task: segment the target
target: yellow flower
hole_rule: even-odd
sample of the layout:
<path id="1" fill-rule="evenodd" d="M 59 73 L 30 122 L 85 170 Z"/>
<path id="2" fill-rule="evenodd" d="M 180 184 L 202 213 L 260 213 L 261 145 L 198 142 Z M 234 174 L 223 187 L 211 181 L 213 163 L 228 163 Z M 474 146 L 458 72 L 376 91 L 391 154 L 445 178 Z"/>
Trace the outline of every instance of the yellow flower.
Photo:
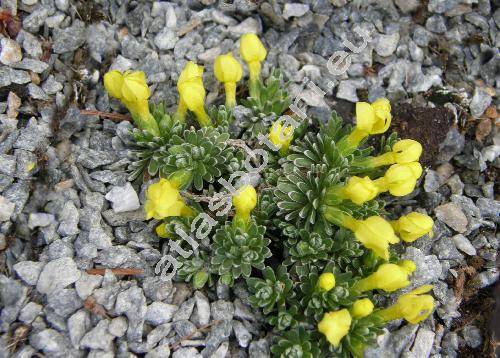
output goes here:
<path id="1" fill-rule="evenodd" d="M 232 197 L 232 202 L 235 208 L 235 215 L 233 221 L 237 224 L 241 224 L 245 225 L 248 221 L 250 216 L 250 212 L 254 209 L 257 203 L 257 194 L 254 188 L 250 185 L 244 185 L 235 192 Z"/>
<path id="2" fill-rule="evenodd" d="M 373 157 L 368 160 L 368 165 L 372 167 L 376 167 L 386 165 L 390 165 L 396 163 L 401 164 L 414 162 L 418 161 L 420 157 L 422 152 L 422 148 L 421 144 L 417 141 L 410 139 L 405 139 L 395 143 L 393 147 L 391 152 L 385 153 L 376 157 Z"/>
<path id="3" fill-rule="evenodd" d="M 418 162 L 411 162 L 413 163 L 395 164 L 393 165 L 386 171 L 385 176 L 374 181 L 378 188 L 379 192 L 389 191 L 393 196 L 403 196 L 409 194 L 414 190 L 417 180 L 422 173 L 422 168 Z"/>
<path id="4" fill-rule="evenodd" d="M 240 81 L 243 72 L 241 66 L 238 61 L 237 61 L 230 52 L 226 54 L 218 56 L 215 60 L 214 65 L 214 73 L 217 80 L 223 83 L 225 88 L 226 98 L 226 106 L 230 107 L 234 107 L 236 104 L 236 82 Z"/>
<path id="5" fill-rule="evenodd" d="M 249 66 L 250 78 L 252 80 L 259 79 L 260 74 L 261 62 L 266 58 L 267 52 L 265 48 L 260 40 L 256 34 L 248 33 L 241 36 L 240 41 L 240 55 Z"/>
<path id="6" fill-rule="evenodd" d="M 353 288 L 361 292 L 377 289 L 381 289 L 387 292 L 392 292 L 409 285 L 410 283 L 408 276 L 415 270 L 416 266 L 412 261 L 404 260 L 399 265 L 389 263 L 380 265 L 377 271 L 367 277 L 356 282 Z"/>
<path id="7" fill-rule="evenodd" d="M 395 143 L 392 149 L 392 153 L 394 154 L 395 162 L 399 164 L 406 163 L 414 162 L 418 161 L 422 153 L 422 145 L 417 141 L 410 139 L 405 139 L 399 141 Z"/>
<path id="8" fill-rule="evenodd" d="M 434 300 L 432 296 L 428 295 L 421 295 L 429 291 L 434 287 L 431 285 L 424 285 L 408 293 L 401 295 L 395 304 L 385 309 L 379 311 L 374 314 L 386 321 L 389 321 L 401 318 L 403 318 L 411 324 L 416 324 L 426 319 L 432 312 L 434 308 Z"/>
<path id="9" fill-rule="evenodd" d="M 354 176 L 348 180 L 347 184 L 342 187 L 339 191 L 340 196 L 350 200 L 356 204 L 361 205 L 366 202 L 376 197 L 378 193 L 378 189 L 374 182 L 367 176 L 363 178 Z"/>
<path id="10" fill-rule="evenodd" d="M 187 215 L 190 210 L 186 205 L 180 195 L 178 188 L 169 181 L 169 180 L 161 178 L 158 182 L 150 185 L 147 190 L 146 195 L 147 199 L 145 205 L 146 219 L 154 218 L 159 220 L 167 217 Z"/>
<path id="11" fill-rule="evenodd" d="M 318 331 L 324 334 L 329 342 L 331 344 L 335 347 L 339 345 L 342 338 L 348 334 L 350 327 L 352 319 L 348 310 L 343 308 L 342 310 L 325 313 L 322 319 L 318 324 Z"/>
<path id="12" fill-rule="evenodd" d="M 380 98 L 371 104 L 364 102 L 360 102 L 356 103 L 356 129 L 367 132 L 367 134 L 377 134 L 384 133 L 388 128 L 391 122 L 391 109 L 390 102 L 384 98 Z"/>
<path id="13" fill-rule="evenodd" d="M 289 125 L 283 128 L 282 121 L 278 121 L 280 120 L 274 122 L 270 129 L 269 135 L 269 139 L 275 146 L 279 148 L 280 154 L 285 155 L 291 142 L 293 139 L 293 127 Z"/>
<path id="14" fill-rule="evenodd" d="M 385 260 L 389 260 L 389 244 L 394 244 L 399 242 L 399 238 L 394 233 L 394 231 L 390 223 L 381 217 L 377 216 L 372 216 L 364 220 L 357 220 L 345 215 L 342 219 L 342 225 L 353 231 L 356 239 L 360 242 L 367 248 L 373 251 L 375 255 Z"/>
<path id="15" fill-rule="evenodd" d="M 398 220 L 391 223 L 394 229 L 400 236 L 403 241 L 408 242 L 412 242 L 421 237 L 427 234 L 432 235 L 433 222 L 432 218 L 427 215 L 416 212 L 413 212 L 409 214 L 401 217 Z"/>
<path id="16" fill-rule="evenodd" d="M 187 110 L 188 109 L 195 114 L 200 125 L 205 126 L 211 126 L 212 122 L 206 112 L 204 106 L 205 97 L 206 93 L 202 82 L 203 67 L 196 65 L 193 61 L 188 61 L 185 66 L 179 77 L 177 84 L 180 99 L 178 109 L 176 115 L 176 119 L 183 121 Z"/>
<path id="17" fill-rule="evenodd" d="M 146 81 L 145 73 L 141 71 L 127 71 L 124 73 L 114 70 L 104 74 L 104 85 L 107 92 L 113 97 L 121 101 L 128 109 L 138 127 L 149 132 L 154 135 L 159 136 L 159 131 L 158 126 L 156 121 L 150 113 L 148 100 L 150 96 L 150 91 Z"/>
<path id="18" fill-rule="evenodd" d="M 183 84 L 187 82 L 193 81 L 197 81 L 202 82 L 203 70 L 204 70 L 203 66 L 199 66 L 194 63 L 195 62 L 190 61 L 185 64 L 185 66 L 179 76 L 179 78 L 177 84 L 178 87 Z"/>
<path id="19" fill-rule="evenodd" d="M 391 109 L 390 102 L 384 98 L 380 98 L 371 104 L 364 102 L 356 102 L 356 125 L 354 129 L 346 139 L 347 148 L 341 148 L 344 149 L 351 149 L 357 147 L 361 141 L 367 136 L 371 134 L 377 134 L 384 133 L 389 128 L 392 118 L 390 113 Z"/>
<path id="20" fill-rule="evenodd" d="M 334 274 L 329 272 L 325 272 L 320 275 L 318 281 L 318 287 L 325 291 L 329 291 L 334 288 L 336 283 Z"/>
<path id="21" fill-rule="evenodd" d="M 369 315 L 373 312 L 374 306 L 371 300 L 367 298 L 362 298 L 364 299 L 359 299 L 355 301 L 351 309 L 352 318 L 353 317 L 357 319 L 365 317 Z"/>

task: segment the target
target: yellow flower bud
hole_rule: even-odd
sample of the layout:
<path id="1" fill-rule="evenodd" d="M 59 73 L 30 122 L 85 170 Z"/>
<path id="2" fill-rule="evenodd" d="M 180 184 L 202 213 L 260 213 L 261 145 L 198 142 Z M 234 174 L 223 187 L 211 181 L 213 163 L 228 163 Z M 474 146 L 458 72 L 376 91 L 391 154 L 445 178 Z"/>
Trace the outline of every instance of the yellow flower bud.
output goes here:
<path id="1" fill-rule="evenodd" d="M 318 281 L 318 287 L 325 291 L 329 291 L 334 288 L 336 283 L 334 274 L 329 272 L 325 272 L 320 275 Z"/>
<path id="2" fill-rule="evenodd" d="M 371 200 L 376 197 L 378 193 L 378 189 L 374 182 L 367 176 L 363 178 L 354 176 L 348 180 L 347 184 L 343 186 L 340 190 L 340 196 L 350 200 L 356 204 L 361 205 L 366 202 Z"/>
<path id="3" fill-rule="evenodd" d="M 243 72 L 241 66 L 237 60 L 233 56 L 231 52 L 227 53 L 228 54 L 218 56 L 215 60 L 214 65 L 214 73 L 217 80 L 224 83 L 227 82 L 236 82 L 240 81 Z"/>
<path id="4" fill-rule="evenodd" d="M 159 131 L 158 124 L 150 113 L 148 100 L 150 96 L 150 91 L 146 81 L 145 73 L 141 71 L 127 71 L 123 74 L 119 71 L 114 70 L 105 74 L 104 79 L 104 85 L 107 92 L 113 97 L 121 101 L 128 109 L 138 127 L 149 132 L 154 135 L 159 136 Z"/>
<path id="5" fill-rule="evenodd" d="M 417 162 L 411 162 L 413 163 L 395 164 L 390 167 L 382 178 L 375 180 L 375 184 L 377 185 L 379 192 L 389 191 L 393 196 L 403 196 L 409 194 L 414 190 L 416 183 L 422 172 L 421 165 Z"/>
<path id="6" fill-rule="evenodd" d="M 181 197 L 178 189 L 168 180 L 161 178 L 158 182 L 150 185 L 147 190 L 146 195 L 145 212 L 146 210 L 146 219 L 154 218 L 159 220 L 171 216 L 181 216 L 186 215 L 190 210 L 186 205 Z"/>
<path id="7" fill-rule="evenodd" d="M 322 319 L 318 324 L 318 331 L 324 334 L 331 345 L 335 347 L 339 345 L 342 338 L 348 334 L 352 320 L 349 311 L 346 309 L 342 309 L 342 310 L 325 313 Z"/>
<path id="8" fill-rule="evenodd" d="M 235 208 L 235 212 L 236 212 L 234 217 L 235 221 L 241 221 L 245 223 L 248 222 L 250 213 L 255 207 L 257 203 L 257 194 L 254 188 L 250 185 L 244 185 L 235 192 L 232 197 L 232 202 Z"/>
<path id="9" fill-rule="evenodd" d="M 260 40 L 256 34 L 248 33 L 241 36 L 240 41 L 240 55 L 248 65 L 250 74 L 250 79 L 258 79 L 260 75 L 260 63 L 266 58 L 267 52 L 265 48 Z"/>
<path id="10" fill-rule="evenodd" d="M 412 242 L 421 237 L 427 234 L 432 234 L 433 222 L 432 218 L 427 215 L 416 212 L 413 212 L 409 214 L 401 217 L 396 221 L 392 223 L 394 229 L 400 236 L 403 241 L 408 242 Z"/>
<path id="11" fill-rule="evenodd" d="M 389 321 L 397 319 L 403 318 L 408 322 L 412 324 L 416 324 L 426 319 L 432 312 L 434 308 L 434 300 L 432 296 L 428 295 L 421 295 L 429 291 L 434 287 L 431 285 L 424 285 L 408 293 L 401 295 L 395 304 L 385 309 L 379 311 L 374 314 L 385 321 Z"/>
<path id="12" fill-rule="evenodd" d="M 230 52 L 226 54 L 218 56 L 215 60 L 214 65 L 214 73 L 217 80 L 224 83 L 226 95 L 226 106 L 230 107 L 234 107 L 236 104 L 236 82 L 240 81 L 243 72 L 241 66 L 237 60 L 233 56 Z"/>
<path id="13" fill-rule="evenodd" d="M 176 114 L 176 118 L 180 120 L 184 120 L 186 109 L 194 112 L 200 125 L 205 126 L 211 126 L 212 123 L 204 108 L 205 97 L 206 93 L 202 82 L 203 67 L 195 64 L 191 61 L 188 61 L 185 66 L 179 77 L 177 84 L 177 88 L 179 93 L 180 99 L 179 107 Z"/>
<path id="14" fill-rule="evenodd" d="M 394 244 L 399 242 L 399 238 L 394 233 L 392 226 L 384 219 L 378 216 L 372 216 L 364 220 L 356 220 L 351 217 L 344 216 L 342 220 L 342 225 L 353 231 L 356 239 L 360 242 L 367 248 L 373 251 L 375 255 L 385 260 L 389 260 L 389 244 Z"/>
<path id="15" fill-rule="evenodd" d="M 367 298 L 362 298 L 364 299 L 359 299 L 355 301 L 351 309 L 351 313 L 354 318 L 358 319 L 363 318 L 369 315 L 373 312 L 374 306 L 371 300 Z"/>
<path id="16" fill-rule="evenodd" d="M 270 129 L 269 135 L 269 139 L 275 146 L 279 148 L 281 154 L 284 155 L 287 151 L 290 144 L 293 139 L 293 126 L 289 125 L 285 127 L 282 126 L 282 121 L 275 121 Z"/>
<path id="17" fill-rule="evenodd" d="M 395 162 L 399 164 L 414 162 L 418 161 L 422 153 L 422 145 L 417 141 L 410 139 L 405 139 L 399 141 L 395 143 L 392 149 L 394 156 Z"/>
<path id="18" fill-rule="evenodd" d="M 165 223 L 161 223 L 163 224 L 158 225 L 155 230 L 157 235 L 161 238 L 169 238 L 169 235 L 166 229 L 166 227 Z"/>
<path id="19" fill-rule="evenodd" d="M 362 279 L 355 283 L 354 288 L 355 289 L 361 292 L 377 289 L 383 290 L 387 292 L 392 292 L 405 287 L 410 284 L 408 277 L 415 269 L 415 264 L 411 265 L 411 263 L 406 261 L 399 265 L 393 264 L 384 264 L 380 265 L 376 272 L 363 279 Z"/>

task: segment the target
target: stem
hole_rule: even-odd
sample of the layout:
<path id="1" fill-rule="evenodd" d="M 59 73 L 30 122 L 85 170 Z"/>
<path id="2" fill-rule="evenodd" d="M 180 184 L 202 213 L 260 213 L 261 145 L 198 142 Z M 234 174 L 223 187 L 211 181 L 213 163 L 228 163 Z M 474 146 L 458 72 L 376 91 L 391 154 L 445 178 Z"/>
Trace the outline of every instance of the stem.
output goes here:
<path id="1" fill-rule="evenodd" d="M 224 83 L 226 98 L 226 106 L 230 108 L 233 108 L 236 104 L 236 83 L 234 82 L 226 82 Z"/>

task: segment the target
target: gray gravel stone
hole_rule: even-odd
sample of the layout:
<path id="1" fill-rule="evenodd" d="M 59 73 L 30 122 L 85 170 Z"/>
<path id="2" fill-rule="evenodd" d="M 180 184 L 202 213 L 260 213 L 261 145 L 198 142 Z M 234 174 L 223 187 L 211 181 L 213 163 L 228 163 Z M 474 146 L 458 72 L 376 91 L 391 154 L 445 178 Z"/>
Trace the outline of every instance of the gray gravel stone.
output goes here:
<path id="1" fill-rule="evenodd" d="M 225 300 L 221 300 L 211 303 L 211 315 L 214 320 L 232 320 L 234 313 L 234 306 L 232 302 L 224 301 Z"/>
<path id="2" fill-rule="evenodd" d="M 17 42 L 13 40 L 6 38 L 2 38 L 1 41 L 0 58 L 0 62 L 5 65 L 11 65 L 18 62 L 22 60 L 22 54 L 21 49 Z"/>
<path id="3" fill-rule="evenodd" d="M 202 358 L 203 356 L 199 353 L 197 349 L 193 347 L 182 347 L 172 353 L 172 358 Z"/>
<path id="4" fill-rule="evenodd" d="M 127 316 L 128 320 L 127 339 L 131 342 L 140 342 L 142 338 L 142 332 L 145 318 L 147 311 L 146 299 L 141 288 L 134 286 L 127 290 L 118 294 L 115 306 L 115 311 L 117 315 L 124 314 Z"/>
<path id="5" fill-rule="evenodd" d="M 426 22 L 426 29 L 430 31 L 438 34 L 442 34 L 446 32 L 447 31 L 446 22 L 444 17 L 439 15 L 434 15 L 430 17 L 429 17 Z"/>
<path id="6" fill-rule="evenodd" d="M 174 48 L 178 40 L 179 40 L 177 36 L 173 30 L 166 28 L 165 28 L 157 34 L 154 39 L 154 44 L 161 50 L 170 50 Z"/>
<path id="7" fill-rule="evenodd" d="M 208 300 L 200 291 L 196 291 L 194 295 L 195 299 L 196 307 L 197 311 L 198 324 L 202 326 L 208 324 L 210 321 L 210 305 Z"/>
<path id="8" fill-rule="evenodd" d="M 403 352 L 402 357 L 407 358 L 418 358 L 429 357 L 434 343 L 435 333 L 429 329 L 421 328 L 418 331 L 412 346 L 410 350 Z"/>
<path id="9" fill-rule="evenodd" d="M 0 196 L 0 222 L 9 221 L 14 212 L 15 208 L 15 204 L 11 202 L 7 199 L 2 196 Z"/>
<path id="10" fill-rule="evenodd" d="M 306 14 L 309 10 L 309 5 L 307 4 L 295 3 L 285 3 L 282 15 L 284 19 L 288 19 L 291 17 L 300 17 Z"/>
<path id="11" fill-rule="evenodd" d="M 30 345 L 34 347 L 35 349 L 43 351 L 44 354 L 48 356 L 63 356 L 68 353 L 69 345 L 68 339 L 63 335 L 53 329 L 46 329 L 39 332 L 30 335 L 29 339 Z"/>
<path id="12" fill-rule="evenodd" d="M 79 344 L 84 348 L 93 349 L 98 349 L 106 351 L 112 350 L 112 342 L 115 337 L 108 332 L 109 322 L 106 320 L 100 320 L 94 328 L 84 335 Z"/>
<path id="13" fill-rule="evenodd" d="M 451 228 L 460 233 L 464 233 L 467 229 L 467 225 L 468 223 L 466 215 L 463 212 L 459 205 L 452 203 L 447 203 L 442 205 L 441 205 L 434 210 L 437 218 L 443 222 Z"/>
<path id="14" fill-rule="evenodd" d="M 399 42 L 400 36 L 398 32 L 387 35 L 379 35 L 375 37 L 374 49 L 379 56 L 386 57 L 392 55 L 395 51 Z"/>
<path id="15" fill-rule="evenodd" d="M 189 299 L 181 304 L 178 309 L 175 313 L 173 317 L 173 321 L 184 320 L 189 320 L 192 314 L 194 307 L 195 303 L 195 299 Z"/>
<path id="16" fill-rule="evenodd" d="M 54 29 L 54 43 L 52 48 L 55 53 L 60 54 L 76 50 L 78 48 L 84 44 L 86 37 L 86 28 L 84 24 L 80 20 L 75 20 L 72 26 L 64 29 Z"/>
<path id="17" fill-rule="evenodd" d="M 256 340 L 251 342 L 249 348 L 249 358 L 251 358 L 270 357 L 269 344 L 267 340 L 265 339 L 259 339 L 261 340 Z"/>
<path id="18" fill-rule="evenodd" d="M 76 312 L 68 319 L 67 323 L 69 335 L 72 344 L 74 348 L 79 349 L 80 347 L 80 342 L 83 337 L 91 327 L 90 315 L 87 311 L 82 309 Z"/>
<path id="19" fill-rule="evenodd" d="M 37 284 L 37 290 L 41 293 L 48 294 L 56 290 L 62 289 L 78 280 L 81 274 L 72 258 L 64 257 L 49 262 L 45 265 L 39 277 Z"/>
<path id="20" fill-rule="evenodd" d="M 147 337 L 147 341 L 148 345 L 153 346 L 154 346 L 170 333 L 172 329 L 172 325 L 169 323 L 165 324 L 163 324 L 158 326 L 150 332 L 148 333 Z"/>
<path id="21" fill-rule="evenodd" d="M 234 320 L 232 323 L 235 336 L 240 347 L 245 348 L 247 348 L 252 338 L 251 334 L 245 326 L 241 322 Z"/>
<path id="22" fill-rule="evenodd" d="M 109 333 L 116 337 L 122 337 L 125 333 L 127 331 L 127 327 L 128 327 L 127 321 L 124 317 L 120 316 L 120 317 L 113 318 L 110 322 L 108 328 Z"/>
<path id="23" fill-rule="evenodd" d="M 127 182 L 125 186 L 115 186 L 106 194 L 105 198 L 112 203 L 113 210 L 117 213 L 132 211 L 136 210 L 140 208 L 140 204 L 138 196 L 131 184 Z"/>
<path id="24" fill-rule="evenodd" d="M 467 325 L 469 326 L 465 326 L 462 330 L 462 334 L 466 345 L 472 348 L 476 348 L 480 346 L 482 344 L 483 340 L 481 332 L 478 327 L 471 325 Z"/>
<path id="25" fill-rule="evenodd" d="M 24 323 L 27 324 L 31 324 L 36 317 L 41 313 L 43 308 L 41 305 L 34 302 L 29 302 L 22 308 L 19 314 L 19 320 Z"/>
<path id="26" fill-rule="evenodd" d="M 452 239 L 456 247 L 461 251 L 470 256 L 472 256 L 476 255 L 476 250 L 470 241 L 464 235 L 460 234 L 453 236 Z"/>
<path id="27" fill-rule="evenodd" d="M 147 312 L 145 318 L 147 322 L 155 326 L 161 325 L 167 323 L 171 321 L 174 314 L 178 309 L 178 306 L 165 303 L 161 302 L 154 302 L 147 307 Z"/>
<path id="28" fill-rule="evenodd" d="M 92 294 L 93 290 L 100 286 L 103 279 L 103 277 L 99 275 L 90 275 L 83 271 L 80 277 L 76 282 L 75 287 L 76 291 L 79 297 L 84 300 Z"/>
<path id="29" fill-rule="evenodd" d="M 79 212 L 75 205 L 72 201 L 67 201 L 64 205 L 62 212 L 59 215 L 59 219 L 60 223 L 58 229 L 58 233 L 63 236 L 74 235 L 78 234 L 80 231 L 78 227 L 79 218 L 80 218 Z"/>
<path id="30" fill-rule="evenodd" d="M 10 324 L 14 322 L 17 318 L 26 298 L 27 288 L 20 283 L 20 281 L 12 280 L 0 274 L 0 302 L 2 302 L 2 310 L 0 314 L 0 332 L 5 332 L 9 330 Z"/>
<path id="31" fill-rule="evenodd" d="M 36 285 L 42 269 L 44 266 L 44 262 L 26 261 L 21 261 L 12 266 L 16 273 L 23 281 L 32 286 Z"/>
<path id="32" fill-rule="evenodd" d="M 51 308 L 54 312 L 64 318 L 65 318 L 77 310 L 82 307 L 82 302 L 77 295 L 75 289 L 63 289 L 52 292 L 48 295 L 47 300 L 47 306 Z"/>

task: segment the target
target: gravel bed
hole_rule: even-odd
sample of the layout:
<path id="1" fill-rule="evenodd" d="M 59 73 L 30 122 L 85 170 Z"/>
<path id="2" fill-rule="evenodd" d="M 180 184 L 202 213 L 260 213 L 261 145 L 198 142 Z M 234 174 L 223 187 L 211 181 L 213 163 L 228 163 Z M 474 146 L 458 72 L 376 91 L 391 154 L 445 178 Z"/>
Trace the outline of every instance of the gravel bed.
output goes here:
<path id="1" fill-rule="evenodd" d="M 480 356 L 489 349 L 489 319 L 494 307 L 492 288 L 499 275 L 496 263 L 499 241 L 496 231 L 500 210 L 495 182 L 500 163 L 499 105 L 500 3 L 495 0 L 388 0 L 372 1 L 322 0 L 293 3 L 279 1 L 196 1 L 154 2 L 107 0 L 1 0 L 2 14 L 8 9 L 15 18 L 4 17 L 0 46 L 0 357 L 30 357 L 39 353 L 49 357 L 268 357 L 271 338 L 260 313 L 249 307 L 245 286 L 238 282 L 233 289 L 221 285 L 199 291 L 182 282 L 163 282 L 155 272 L 155 266 L 167 249 L 154 234 L 155 223 L 143 221 L 144 188 L 127 181 L 129 121 L 118 122 L 80 113 L 82 109 L 124 113 L 123 108 L 103 91 L 102 75 L 110 69 L 145 71 L 155 101 L 163 100 L 170 109 L 177 104 L 176 80 L 186 60 L 206 65 L 207 102 L 216 100 L 218 87 L 211 73 L 214 58 L 233 49 L 242 33 L 256 32 L 270 50 L 262 72 L 266 77 L 272 68 L 280 67 L 289 81 L 292 98 L 300 93 L 309 114 L 324 118 L 332 108 L 352 119 L 353 102 L 387 96 L 395 106 L 408 104 L 415 108 L 446 109 L 453 123 L 435 134 L 435 150 L 418 189 L 407 197 L 389 202 L 394 213 L 423 210 L 435 218 L 434 237 L 418 240 L 402 254 L 417 264 L 410 288 L 433 283 L 437 306 L 434 315 L 419 326 L 393 323 L 379 339 L 379 347 L 367 349 L 365 357 L 435 357 Z M 344 50 L 343 39 L 359 44 L 358 30 L 368 32 L 372 39 L 361 52 L 351 54 L 352 63 L 344 75 L 332 76 L 326 62 L 335 51 Z M 143 275 L 114 275 L 114 268 L 141 269 Z M 313 90 L 302 87 L 310 79 L 327 94 L 320 99 Z M 98 275 L 87 273 L 91 268 L 106 268 Z M 418 128 L 405 135 L 418 137 Z"/>

